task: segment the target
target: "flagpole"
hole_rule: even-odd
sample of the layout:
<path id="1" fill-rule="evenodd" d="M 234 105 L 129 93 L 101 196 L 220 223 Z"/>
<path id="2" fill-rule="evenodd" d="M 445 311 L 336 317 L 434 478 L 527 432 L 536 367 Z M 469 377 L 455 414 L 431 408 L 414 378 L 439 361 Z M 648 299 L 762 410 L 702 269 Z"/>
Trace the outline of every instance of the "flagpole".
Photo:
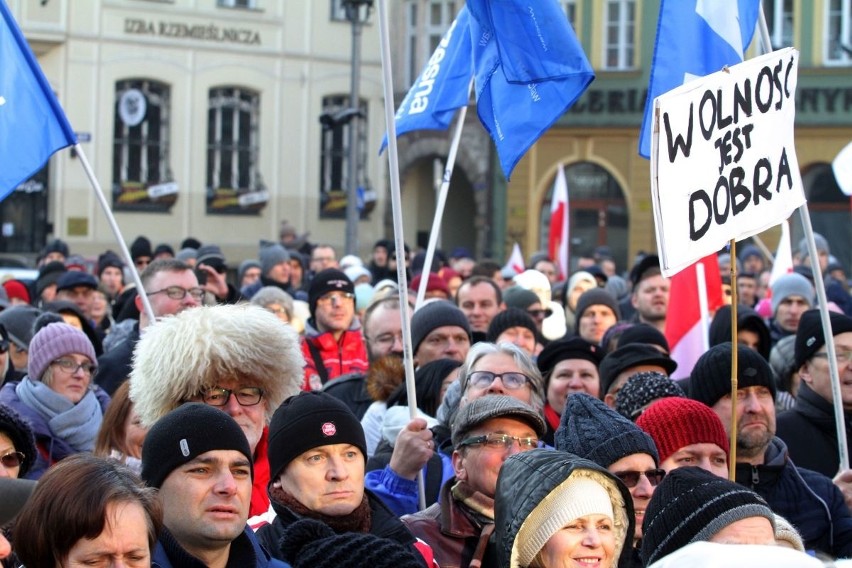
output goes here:
<path id="1" fill-rule="evenodd" d="M 736 281 L 737 272 L 736 261 L 736 239 L 730 239 L 730 252 L 731 260 L 730 265 L 731 287 L 731 341 L 732 345 L 731 388 L 731 419 L 729 461 L 729 477 L 730 481 L 736 481 L 736 452 L 737 430 L 737 401 L 738 379 L 738 348 L 737 325 L 737 304 Z"/>
<path id="2" fill-rule="evenodd" d="M 142 285 L 141 279 L 114 216 L 91 166 L 81 145 L 77 143 L 73 147 L 97 198 L 100 203 L 117 241 L 137 289 L 137 294 L 142 302 L 144 312 L 151 323 L 156 321 L 152 307 Z"/>
<path id="3" fill-rule="evenodd" d="M 404 246 L 398 153 L 395 118 L 388 17 L 386 0 L 379 0 L 378 8 L 384 99 L 384 105 L 388 142 L 388 154 L 395 247 L 397 258 L 404 258 Z M 411 420 L 418 418 L 409 313 L 407 276 L 405 270 L 405 263 L 398 262 L 397 267 L 400 314 L 402 322 L 403 348 L 403 357 L 408 404 Z M 421 510 L 426 508 L 425 495 L 425 483 L 422 469 L 417 474 L 419 506 Z"/>
<path id="4" fill-rule="evenodd" d="M 416 298 L 415 311 L 421 307 L 423 303 L 428 284 L 428 274 L 431 270 L 432 263 L 440 232 L 449 186 L 455 163 L 460 140 L 466 117 L 468 106 L 464 106 L 460 110 L 450 147 L 436 206 L 431 232 L 423 267 L 427 277 L 421 276 Z M 473 86 L 473 80 L 472 78 L 468 88 L 468 98 Z"/>
<path id="5" fill-rule="evenodd" d="M 839 464 L 840 472 L 849 468 L 849 454 L 845 426 L 845 421 L 836 352 L 833 337 L 828 310 L 828 304 L 822 271 L 816 246 L 807 201 L 798 208 L 805 235 L 818 302 L 818 307 L 820 315 L 827 353 L 833 402 L 834 417 L 838 443 Z M 759 13 L 759 27 L 763 49 L 766 54 L 771 51 L 771 44 L 765 16 L 761 6 Z"/>

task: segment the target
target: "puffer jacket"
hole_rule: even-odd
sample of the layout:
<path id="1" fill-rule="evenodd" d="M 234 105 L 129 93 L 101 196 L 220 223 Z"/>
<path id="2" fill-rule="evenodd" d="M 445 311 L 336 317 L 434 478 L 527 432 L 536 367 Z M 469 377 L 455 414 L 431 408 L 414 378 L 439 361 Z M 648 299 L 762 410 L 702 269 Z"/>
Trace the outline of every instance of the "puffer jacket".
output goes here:
<path id="1" fill-rule="evenodd" d="M 320 390 L 325 383 L 341 376 L 353 373 L 366 373 L 369 367 L 365 343 L 356 317 L 348 330 L 344 331 L 337 341 L 331 332 L 321 332 L 316 329 L 312 319 L 307 322 L 305 328 L 305 334 L 301 342 L 302 353 L 305 361 L 303 391 Z M 319 368 L 320 362 L 324 370 L 325 378 Z"/>
<path id="2" fill-rule="evenodd" d="M 833 478 L 839 471 L 839 457 L 836 424 L 832 404 L 814 391 L 807 384 L 801 383 L 793 409 L 778 415 L 776 435 L 786 443 L 790 456 L 798 466 L 812 470 Z M 852 412 L 844 412 L 847 446 L 852 448 Z"/>
<path id="3" fill-rule="evenodd" d="M 517 538 L 519 530 L 533 510 L 546 498 L 577 472 L 591 472 L 599 482 L 609 483 L 607 489 L 610 495 L 615 516 L 616 538 L 616 551 L 620 548 L 618 566 L 628 566 L 632 561 L 632 537 L 634 533 L 635 519 L 632 500 L 628 490 L 617 478 L 593 462 L 565 452 L 545 449 L 534 449 L 510 456 L 503 464 L 498 477 L 495 501 L 495 530 L 491 540 L 500 568 L 518 568 L 517 560 L 513 561 L 513 553 L 517 553 Z"/>
<path id="4" fill-rule="evenodd" d="M 807 549 L 820 551 L 841 558 L 852 555 L 852 518 L 841 493 L 830 479 L 814 471 L 796 467 L 788 455 L 787 447 L 780 438 L 774 437 L 765 454 L 764 464 L 755 466 L 747 463 L 737 463 L 736 481 L 762 496 L 774 512 L 791 522 L 800 533 Z"/>

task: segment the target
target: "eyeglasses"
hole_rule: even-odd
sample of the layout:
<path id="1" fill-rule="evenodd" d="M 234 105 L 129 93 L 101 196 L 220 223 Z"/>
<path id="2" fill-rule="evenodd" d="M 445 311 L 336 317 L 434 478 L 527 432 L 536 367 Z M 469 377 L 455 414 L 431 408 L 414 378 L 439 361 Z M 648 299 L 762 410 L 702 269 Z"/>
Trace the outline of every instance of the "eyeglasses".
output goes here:
<path id="1" fill-rule="evenodd" d="M 482 435 L 465 439 L 458 444 L 457 449 L 467 446 L 479 445 L 483 445 L 487 448 L 509 450 L 516 441 L 522 451 L 541 447 L 541 443 L 539 439 L 533 437 L 525 438 L 511 436 L 506 434 L 492 433 L 486 435 Z"/>
<path id="2" fill-rule="evenodd" d="M 613 474 L 621 480 L 627 488 L 634 488 L 639 482 L 640 476 L 645 476 L 651 485 L 655 487 L 662 481 L 666 474 L 665 470 L 657 468 L 644 471 L 639 471 L 631 470 L 615 472 Z"/>
<path id="3" fill-rule="evenodd" d="M 324 306 L 331 304 L 335 299 L 339 302 L 346 300 L 353 300 L 355 296 L 353 293 L 343 292 L 331 292 L 324 295 L 317 300 L 317 304 Z"/>
<path id="4" fill-rule="evenodd" d="M 510 372 L 499 374 L 488 371 L 475 371 L 468 374 L 468 380 L 470 385 L 479 388 L 484 388 L 492 384 L 496 378 L 500 378 L 504 386 L 510 390 L 517 390 L 526 384 L 531 380 L 525 374 L 518 372 Z"/>
<path id="5" fill-rule="evenodd" d="M 847 363 L 845 364 L 852 364 L 852 350 L 834 350 L 839 364 Z M 818 352 L 812 356 L 817 357 L 828 359 L 828 352 Z"/>
<path id="6" fill-rule="evenodd" d="M 201 392 L 200 397 L 203 402 L 211 406 L 226 406 L 232 394 L 234 395 L 238 403 L 242 406 L 253 406 L 258 404 L 262 400 L 264 392 L 260 387 L 243 387 L 239 389 L 227 389 L 219 387 L 213 387 L 202 393 Z"/>
<path id="7" fill-rule="evenodd" d="M 367 337 L 368 341 L 374 344 L 382 346 L 388 346 L 393 345 L 396 341 L 403 342 L 402 332 L 396 334 L 392 333 L 388 333 L 382 334 L 374 338 Z"/>
<path id="8" fill-rule="evenodd" d="M 168 298 L 175 300 L 181 300 L 185 298 L 188 293 L 195 300 L 200 301 L 203 297 L 205 292 L 201 287 L 196 287 L 188 289 L 178 286 L 172 286 L 156 291 L 146 293 L 150 296 L 158 294 L 165 293 Z"/>
<path id="9" fill-rule="evenodd" d="M 527 313 L 532 317 L 536 319 L 543 319 L 552 316 L 554 310 L 548 309 L 534 309 L 532 310 L 527 310 Z"/>
<path id="10" fill-rule="evenodd" d="M 70 375 L 75 373 L 79 370 L 82 370 L 86 375 L 91 376 L 95 374 L 97 370 L 97 366 L 88 362 L 78 364 L 76 361 L 68 359 L 59 359 L 52 362 L 52 364 L 58 366 L 61 370 Z"/>
<path id="11" fill-rule="evenodd" d="M 0 456 L 0 462 L 5 468 L 10 469 L 14 468 L 19 467 L 24 460 L 26 456 L 21 452 L 17 451 L 13 451 Z"/>

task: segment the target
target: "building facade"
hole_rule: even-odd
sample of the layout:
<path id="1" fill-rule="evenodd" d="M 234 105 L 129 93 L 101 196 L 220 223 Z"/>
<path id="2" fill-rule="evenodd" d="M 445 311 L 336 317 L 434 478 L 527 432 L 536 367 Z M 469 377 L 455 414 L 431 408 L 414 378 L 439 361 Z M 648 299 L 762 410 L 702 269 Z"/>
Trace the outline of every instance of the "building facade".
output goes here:
<path id="1" fill-rule="evenodd" d="M 344 247 L 343 190 L 348 187 L 348 104 L 351 63 L 350 27 L 340 0 L 96 0 L 89 2 L 12 0 L 11 5 L 82 141 L 129 241 L 138 234 L 175 245 L 186 235 L 221 244 L 232 258 L 253 256 L 258 238 L 275 238 L 280 220 L 287 219 L 316 240 Z M 565 168 L 569 187 L 572 257 L 608 244 L 620 269 L 628 268 L 636 252 L 655 250 L 648 161 L 637 156 L 638 139 L 654 47 L 659 2 L 648 0 L 560 0 L 598 76 L 580 100 L 520 161 L 510 181 L 505 180 L 471 101 L 443 219 L 440 244 L 445 250 L 464 245 L 478 256 L 504 260 L 516 241 L 527 256 L 546 247 L 551 190 L 559 167 Z M 773 47 L 794 46 L 801 52 L 797 98 L 796 149 L 815 230 L 825 235 L 845 267 L 852 267 L 850 204 L 831 175 L 830 162 L 852 138 L 852 5 L 849 0 L 763 0 Z M 360 89 L 358 186 L 364 188 L 367 203 L 359 229 L 360 251 L 365 254 L 376 239 L 393 235 L 386 160 L 376 152 L 385 130 L 376 10 L 364 28 Z M 114 241 L 83 174 L 68 151 L 52 159 L 48 170 L 18 189 L 15 198 L 42 196 L 46 202 L 44 226 L 79 250 L 97 252 Z M 400 102 L 463 5 L 463 0 L 388 0 L 396 104 Z M 431 232 L 436 199 L 449 146 L 450 132 L 420 131 L 399 138 L 404 236 L 407 244 L 425 246 Z M 8 228 L 11 205 L 0 204 L 6 242 L 19 228 Z M 794 248 L 802 232 L 797 216 L 793 216 Z M 761 236 L 771 250 L 776 245 L 776 231 Z M 23 206 L 13 205 L 18 219 L 26 217 Z M 754 41 L 747 56 L 758 53 Z"/>

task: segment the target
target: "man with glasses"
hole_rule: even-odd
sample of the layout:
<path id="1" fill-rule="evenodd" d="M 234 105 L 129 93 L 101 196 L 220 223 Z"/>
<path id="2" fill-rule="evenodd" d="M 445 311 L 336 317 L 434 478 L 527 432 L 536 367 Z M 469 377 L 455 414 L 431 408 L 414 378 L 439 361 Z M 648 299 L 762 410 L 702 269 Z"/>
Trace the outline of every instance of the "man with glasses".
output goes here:
<path id="1" fill-rule="evenodd" d="M 438 501 L 423 511 L 401 518 L 412 533 L 431 546 L 437 563 L 442 566 L 468 566 L 475 560 L 481 563 L 485 554 L 484 544 L 493 530 L 494 505 L 497 477 L 504 461 L 513 454 L 539 447 L 545 431 L 545 425 L 541 414 L 528 405 L 508 396 L 492 395 L 473 400 L 458 412 L 452 432 L 452 475 L 442 487 Z"/>
<path id="2" fill-rule="evenodd" d="M 307 321 L 302 342 L 302 353 L 305 360 L 303 389 L 307 391 L 320 389 L 329 381 L 351 373 L 365 373 L 368 367 L 366 348 L 361 334 L 359 321 L 355 316 L 354 286 L 344 272 L 335 268 L 329 268 L 318 273 L 312 281 L 308 293 L 311 318 Z"/>
<path id="3" fill-rule="evenodd" d="M 197 278 L 191 267 L 183 262 L 175 259 L 165 259 L 152 262 L 139 275 L 153 312 L 157 319 L 178 314 L 184 310 L 200 306 L 205 292 L 199 287 Z M 139 312 L 139 319 L 126 337 L 98 359 L 99 372 L 96 381 L 110 396 L 125 381 L 130 372 L 133 351 L 142 331 L 151 323 L 143 307 L 142 299 L 137 295 L 134 302 Z"/>
<path id="4" fill-rule="evenodd" d="M 605 468 L 617 477 L 626 485 L 632 498 L 636 523 L 632 542 L 634 558 L 638 558 L 638 549 L 642 536 L 642 528 L 645 512 L 657 485 L 661 482 L 666 472 L 660 468 L 660 460 L 654 441 L 647 433 L 596 398 L 584 392 L 577 392 L 569 396 L 561 419 L 561 423 L 554 436 L 557 450 L 568 452 L 590 460 Z"/>
<path id="5" fill-rule="evenodd" d="M 264 512 L 269 504 L 266 489 L 269 479 L 269 466 L 267 458 L 267 425 L 273 413 L 285 398 L 298 392 L 302 381 L 302 359 L 295 330 L 282 324 L 274 314 L 258 306 L 243 304 L 234 305 L 224 304 L 184 311 L 173 317 L 163 319 L 148 328 L 136 347 L 134 364 L 130 379 L 130 395 L 135 404 L 134 408 L 144 426 L 150 426 L 167 413 L 186 402 L 201 402 L 219 409 L 233 418 L 243 431 L 248 441 L 254 460 L 254 475 L 251 508 L 252 516 Z"/>
<path id="6" fill-rule="evenodd" d="M 833 397 L 826 344 L 818 310 L 808 310 L 801 318 L 795 341 L 795 364 L 801 380 L 794 408 L 778 415 L 777 435 L 786 442 L 792 459 L 800 466 L 816 471 L 833 478 L 843 492 L 848 505 L 852 508 L 852 471 L 838 472 L 839 465 L 837 431 L 833 408 Z M 840 389 L 845 419 L 847 445 L 852 447 L 852 317 L 830 311 L 830 320 L 840 382 Z"/>

